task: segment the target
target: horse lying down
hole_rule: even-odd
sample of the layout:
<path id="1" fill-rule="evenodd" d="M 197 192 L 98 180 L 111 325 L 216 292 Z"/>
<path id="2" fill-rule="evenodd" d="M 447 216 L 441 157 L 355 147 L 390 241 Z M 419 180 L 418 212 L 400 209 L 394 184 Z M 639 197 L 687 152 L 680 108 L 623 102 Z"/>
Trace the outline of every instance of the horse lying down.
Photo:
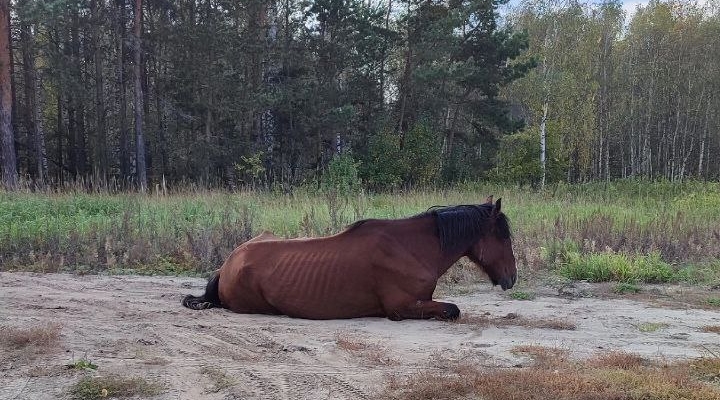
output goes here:
<path id="1" fill-rule="evenodd" d="M 502 212 L 500 198 L 493 204 L 491 195 L 484 204 L 435 207 L 411 218 L 392 220 L 371 219 L 358 221 L 339 234 L 320 238 L 282 239 L 267 231 L 237 247 L 218 270 L 213 273 L 202 296 L 187 295 L 181 303 L 186 307 L 197 310 L 215 307 L 223 307 L 238 313 L 283 314 L 292 317 L 312 319 L 331 319 L 365 317 L 386 317 L 392 320 L 433 318 L 443 320 L 456 320 L 461 313 L 455 304 L 433 301 L 432 296 L 439 278 L 461 257 L 466 256 L 486 273 L 493 285 L 500 285 L 503 290 L 512 288 L 517 278 L 516 261 L 513 253 L 508 220 Z"/>

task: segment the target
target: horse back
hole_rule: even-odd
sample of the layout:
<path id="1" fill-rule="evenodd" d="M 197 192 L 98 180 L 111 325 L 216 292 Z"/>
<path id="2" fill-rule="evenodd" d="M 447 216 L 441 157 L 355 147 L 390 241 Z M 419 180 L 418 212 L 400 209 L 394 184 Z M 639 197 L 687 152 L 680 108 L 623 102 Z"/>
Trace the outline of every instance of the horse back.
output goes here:
<path id="1" fill-rule="evenodd" d="M 269 235 L 252 239 L 236 249 L 223 266 L 220 280 L 221 298 L 228 308 L 238 312 L 280 313 L 296 317 L 319 319 L 379 315 L 382 311 L 374 289 L 376 278 L 373 273 L 373 248 L 378 239 L 365 235 L 340 235 L 324 238 L 283 240 Z"/>

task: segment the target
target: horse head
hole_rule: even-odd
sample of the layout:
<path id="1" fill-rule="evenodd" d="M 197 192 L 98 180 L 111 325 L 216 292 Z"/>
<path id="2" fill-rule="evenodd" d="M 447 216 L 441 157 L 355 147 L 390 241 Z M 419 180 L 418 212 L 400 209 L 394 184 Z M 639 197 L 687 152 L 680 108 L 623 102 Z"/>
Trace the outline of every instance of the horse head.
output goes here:
<path id="1" fill-rule="evenodd" d="M 516 260 L 513 251 L 508 221 L 501 209 L 501 198 L 494 203 L 491 195 L 484 205 L 492 207 L 486 224 L 490 224 L 484 234 L 470 247 L 465 255 L 482 269 L 487 274 L 493 285 L 500 285 L 503 290 L 511 289 L 517 280 Z"/>

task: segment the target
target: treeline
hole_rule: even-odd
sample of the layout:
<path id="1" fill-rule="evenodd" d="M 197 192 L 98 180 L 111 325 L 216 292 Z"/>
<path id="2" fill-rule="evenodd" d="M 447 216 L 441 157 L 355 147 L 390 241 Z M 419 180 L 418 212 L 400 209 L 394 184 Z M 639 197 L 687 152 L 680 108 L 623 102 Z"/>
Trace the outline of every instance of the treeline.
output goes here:
<path id="1" fill-rule="evenodd" d="M 99 0 L 0 0 L 0 19 L 9 26 L 2 30 L 11 46 L 5 50 L 0 39 L 0 66 L 3 71 L 1 116 L 3 177 L 6 187 L 16 185 L 18 176 L 38 187 L 71 183 L 122 189 L 168 183 L 192 183 L 233 188 L 244 184 L 288 187 L 318 181 L 336 155 L 343 154 L 342 167 L 375 189 L 474 179 L 494 179 L 539 184 L 555 181 L 574 182 L 625 177 L 717 179 L 720 165 L 712 160 L 719 150 L 720 18 L 717 11 L 672 1 L 652 2 L 625 22 L 619 3 L 591 5 L 528 1 L 499 16 L 499 0 L 384 0 L 247 1 L 201 0 L 157 1 Z"/>
<path id="2" fill-rule="evenodd" d="M 39 184 L 81 180 L 93 184 L 108 182 L 145 186 L 144 171 L 150 182 L 182 181 L 233 187 L 241 183 L 294 185 L 316 180 L 336 153 L 350 152 L 366 174 L 374 173 L 373 158 L 384 158 L 389 166 L 401 162 L 403 171 L 380 171 L 380 178 L 366 177 L 381 187 L 412 181 L 416 160 L 424 164 L 433 178 L 440 175 L 440 160 L 466 160 L 488 168 L 493 160 L 474 156 L 479 141 L 492 141 L 511 125 L 498 98 L 499 88 L 531 67 L 531 62 L 507 64 L 526 47 L 525 36 L 497 26 L 493 0 L 462 0 L 447 3 L 405 0 L 381 4 L 359 0 L 318 0 L 313 2 L 254 0 L 240 2 L 217 0 L 143 1 L 67 0 L 47 1 L 18 0 L 12 9 L 13 91 L 15 145 L 20 174 Z M 396 153 L 410 154 L 403 160 L 394 159 Z"/>
<path id="3" fill-rule="evenodd" d="M 525 129 L 503 138 L 497 168 L 498 175 L 514 180 L 536 182 L 546 176 L 547 180 L 572 182 L 634 177 L 677 181 L 687 179 L 718 179 L 720 172 L 718 160 L 720 148 L 720 9 L 717 2 L 702 6 L 683 0 L 653 0 L 626 19 L 618 2 L 589 6 L 574 2 L 566 3 L 549 1 L 523 3 L 509 14 L 509 23 L 528 32 L 531 41 L 530 48 L 523 56 L 538 59 L 538 67 L 526 76 L 507 87 L 505 96 L 514 103 L 527 124 Z M 540 161 L 542 148 L 539 141 L 544 132 L 547 153 L 545 169 Z"/>

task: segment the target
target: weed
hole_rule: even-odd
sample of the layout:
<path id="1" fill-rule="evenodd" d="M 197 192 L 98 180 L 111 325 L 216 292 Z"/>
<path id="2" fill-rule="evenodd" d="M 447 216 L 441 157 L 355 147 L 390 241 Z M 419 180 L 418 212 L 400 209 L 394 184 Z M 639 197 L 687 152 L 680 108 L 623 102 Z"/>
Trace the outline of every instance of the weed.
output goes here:
<path id="1" fill-rule="evenodd" d="M 0 326 L 0 346 L 14 348 L 23 348 L 29 346 L 46 347 L 54 344 L 58 342 L 62 326 L 56 323 L 48 323 L 48 324 L 27 328 L 18 328 L 6 326 Z"/>
<path id="2" fill-rule="evenodd" d="M 209 392 L 216 393 L 229 388 L 235 385 L 236 381 L 231 377 L 227 375 L 224 371 L 218 368 L 205 366 L 201 369 L 201 373 L 207 376 L 211 381 L 213 386 L 207 391 Z"/>
<path id="3" fill-rule="evenodd" d="M 518 300 L 532 300 L 535 298 L 535 294 L 527 292 L 521 290 L 517 290 L 512 292 L 509 296 L 513 299 Z"/>
<path id="4" fill-rule="evenodd" d="M 614 293 L 621 294 L 633 293 L 634 294 L 640 293 L 641 290 L 639 286 L 633 283 L 625 282 L 620 282 L 614 286 L 613 291 Z"/>
<path id="5" fill-rule="evenodd" d="M 650 333 L 655 332 L 661 329 L 665 328 L 669 326 L 667 323 L 646 322 L 635 325 L 637 329 L 641 332 L 646 333 Z"/>
<path id="6" fill-rule="evenodd" d="M 151 396 L 159 394 L 163 392 L 162 386 L 157 383 L 147 381 L 144 378 L 136 377 L 129 378 L 116 375 L 110 375 L 103 377 L 85 377 L 70 387 L 69 391 L 72 398 L 78 400 L 84 400 L 99 399 L 109 397 L 115 397 L 124 398 L 142 396 Z"/>
<path id="7" fill-rule="evenodd" d="M 712 297 L 707 299 L 707 303 L 712 306 L 719 307 L 720 307 L 720 298 L 716 297 Z"/>
<path id="8" fill-rule="evenodd" d="M 69 369 L 80 370 L 97 370 L 98 366 L 89 360 L 85 358 L 83 358 L 67 364 L 65 366 Z"/>

